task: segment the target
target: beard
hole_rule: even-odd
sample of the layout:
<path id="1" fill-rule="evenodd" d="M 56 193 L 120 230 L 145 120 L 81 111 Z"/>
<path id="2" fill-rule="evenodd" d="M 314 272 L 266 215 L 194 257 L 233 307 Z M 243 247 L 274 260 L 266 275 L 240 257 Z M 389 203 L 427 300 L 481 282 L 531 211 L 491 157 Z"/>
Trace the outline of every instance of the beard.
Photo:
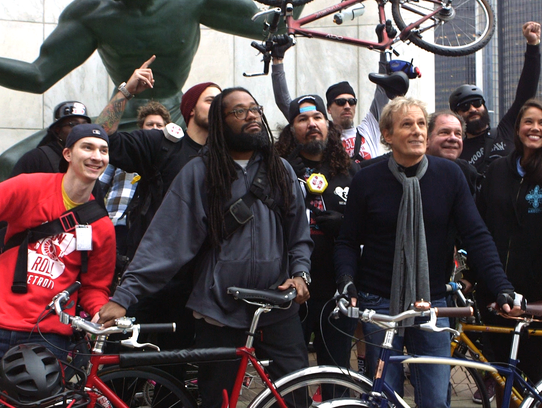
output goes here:
<path id="1" fill-rule="evenodd" d="M 327 146 L 327 139 L 326 141 L 322 140 L 314 140 L 307 143 L 302 146 L 301 151 L 306 153 L 309 155 L 318 155 L 322 153 L 323 153 Z"/>
<path id="2" fill-rule="evenodd" d="M 349 129 L 355 126 L 354 125 L 353 119 L 347 118 L 345 118 L 341 120 L 340 125 L 342 129 Z"/>
<path id="3" fill-rule="evenodd" d="M 475 120 L 469 120 L 468 116 L 465 120 L 466 120 L 466 130 L 468 134 L 475 135 L 480 133 L 488 127 L 490 120 L 488 111 L 485 108 L 484 111 L 480 113 L 480 118 Z"/>
<path id="4" fill-rule="evenodd" d="M 242 152 L 259 151 L 269 146 L 270 142 L 268 132 L 266 128 L 262 126 L 260 132 L 256 133 L 248 133 L 243 130 L 252 123 L 247 123 L 241 129 L 241 133 L 234 133 L 229 126 L 225 123 L 224 132 L 224 138 L 229 149 L 235 152 Z"/>
<path id="5" fill-rule="evenodd" d="M 208 117 L 206 117 L 203 115 L 201 115 L 196 109 L 194 117 L 191 119 L 194 120 L 195 124 L 201 128 L 208 130 L 209 126 L 209 124 Z"/>

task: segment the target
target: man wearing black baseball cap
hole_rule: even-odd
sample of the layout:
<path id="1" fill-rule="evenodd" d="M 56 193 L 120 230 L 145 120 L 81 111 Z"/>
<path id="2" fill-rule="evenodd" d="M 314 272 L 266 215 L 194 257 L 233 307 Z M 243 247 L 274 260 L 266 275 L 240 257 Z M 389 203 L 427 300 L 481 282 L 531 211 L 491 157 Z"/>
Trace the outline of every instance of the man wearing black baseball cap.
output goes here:
<path id="1" fill-rule="evenodd" d="M 527 42 L 524 65 L 519 81 L 514 102 L 500 121 L 496 129 L 491 129 L 489 116 L 486 103 L 487 101 L 482 90 L 475 85 L 465 84 L 453 91 L 449 98 L 450 109 L 463 117 L 467 126 L 466 137 L 463 142 L 463 150 L 460 157 L 476 167 L 478 173 L 484 174 L 492 160 L 507 155 L 514 149 L 513 137 L 515 133 L 514 126 L 516 118 L 522 105 L 529 99 L 535 97 L 538 88 L 538 84 L 541 71 L 540 50 L 540 24 L 535 22 L 527 22 L 522 27 L 524 36 Z"/>
<path id="2" fill-rule="evenodd" d="M 66 139 L 68 135 L 74 126 L 81 124 L 91 123 L 86 106 L 80 102 L 76 101 L 65 101 L 56 106 L 53 113 L 53 122 L 47 130 L 47 134 L 39 143 L 37 148 L 31 150 L 22 156 L 15 165 L 10 176 L 11 177 L 24 173 L 34 173 L 39 172 L 54 173 L 59 172 L 59 165 Z"/>
<path id="3" fill-rule="evenodd" d="M 288 119 L 290 124 L 282 130 L 276 145 L 280 155 L 289 161 L 297 175 L 304 193 L 306 210 L 310 217 L 310 231 L 314 246 L 311 258 L 311 296 L 307 303 L 307 310 L 301 312 L 305 339 L 307 344 L 312 333 L 315 333 L 314 345 L 317 353 L 318 364 L 337 364 L 348 368 L 351 346 L 351 338 L 339 332 L 324 319 L 320 329 L 320 314 L 328 316 L 333 306 L 325 303 L 333 297 L 336 289 L 333 256 L 334 240 L 341 226 L 350 183 L 359 166 L 351 159 L 341 143 L 341 128 L 333 122 L 328 121 L 327 110 L 322 98 L 317 95 L 305 95 L 295 99 L 290 103 Z M 352 334 L 356 324 L 355 320 L 341 317 L 332 324 L 345 332 Z M 324 398 L 333 397 L 324 393 Z"/>
<path id="4" fill-rule="evenodd" d="M 66 146 L 62 152 L 63 161 L 68 164 L 66 173 L 45 173 L 23 174 L 0 183 L 0 219 L 7 221 L 6 248 L 0 256 L 0 355 L 19 342 L 37 342 L 46 346 L 61 359 L 65 359 L 70 342 L 71 328 L 60 323 L 58 319 L 44 319 L 39 322 L 39 334 L 35 332 L 35 323 L 53 296 L 80 279 L 82 286 L 73 299 L 87 312 L 94 316 L 108 300 L 115 262 L 115 238 L 114 229 L 106 211 L 97 204 L 92 192 L 97 179 L 109 162 L 107 135 L 99 125 L 82 124 L 74 127 L 67 137 Z M 73 315 L 73 308 L 66 311 Z"/>
<path id="5" fill-rule="evenodd" d="M 380 112 L 389 101 L 387 92 L 381 86 L 377 86 L 374 95 L 370 108 L 359 125 L 355 126 L 354 121 L 358 101 L 353 87 L 346 80 L 330 86 L 326 92 L 327 106 L 327 112 L 335 124 L 341 127 L 341 141 L 348 154 L 358 162 L 380 156 L 380 133 L 379 124 Z M 272 78 L 274 95 L 276 104 L 288 120 L 288 111 L 291 100 L 287 85 L 283 62 L 284 52 L 291 45 L 274 47 L 273 52 Z M 386 73 L 386 56 L 382 52 L 379 64 L 379 70 L 381 74 Z M 404 85 L 408 91 L 408 77 Z M 400 93 L 392 94 L 390 89 L 390 98 Z"/>

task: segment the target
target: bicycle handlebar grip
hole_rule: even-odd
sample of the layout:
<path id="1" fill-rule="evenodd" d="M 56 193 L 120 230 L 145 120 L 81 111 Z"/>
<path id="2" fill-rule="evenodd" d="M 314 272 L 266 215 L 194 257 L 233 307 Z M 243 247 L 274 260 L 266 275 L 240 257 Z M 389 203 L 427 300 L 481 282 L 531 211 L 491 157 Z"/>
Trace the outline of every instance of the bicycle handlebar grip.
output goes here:
<path id="1" fill-rule="evenodd" d="M 69 295 L 71 295 L 77 291 L 81 286 L 81 283 L 78 281 L 76 281 L 72 284 L 66 289 L 62 292 L 66 292 Z"/>
<path id="2" fill-rule="evenodd" d="M 474 311 L 472 307 L 468 306 L 469 307 L 436 307 L 436 313 L 438 317 L 467 317 L 472 316 Z"/>
<path id="3" fill-rule="evenodd" d="M 169 332 L 175 332 L 176 330 L 176 323 L 172 322 L 174 323 L 156 323 L 144 324 L 140 324 L 140 333 L 146 333 Z"/>
<path id="4" fill-rule="evenodd" d="M 525 314 L 530 315 L 541 317 L 542 317 L 542 302 L 535 302 L 530 304 L 528 303 L 526 307 Z"/>

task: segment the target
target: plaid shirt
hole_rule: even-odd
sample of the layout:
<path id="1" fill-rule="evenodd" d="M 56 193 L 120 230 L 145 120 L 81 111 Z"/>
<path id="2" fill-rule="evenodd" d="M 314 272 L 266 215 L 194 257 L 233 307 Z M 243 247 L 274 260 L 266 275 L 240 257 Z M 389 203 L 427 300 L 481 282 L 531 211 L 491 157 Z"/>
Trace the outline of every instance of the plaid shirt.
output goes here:
<path id="1" fill-rule="evenodd" d="M 134 178 L 139 175 L 136 173 L 128 173 L 109 164 L 105 171 L 100 177 L 100 181 L 110 187 L 109 191 L 106 197 L 106 208 L 113 225 L 126 225 L 126 218 L 124 215 L 128 205 L 134 194 L 137 186 L 137 181 L 133 182 Z"/>

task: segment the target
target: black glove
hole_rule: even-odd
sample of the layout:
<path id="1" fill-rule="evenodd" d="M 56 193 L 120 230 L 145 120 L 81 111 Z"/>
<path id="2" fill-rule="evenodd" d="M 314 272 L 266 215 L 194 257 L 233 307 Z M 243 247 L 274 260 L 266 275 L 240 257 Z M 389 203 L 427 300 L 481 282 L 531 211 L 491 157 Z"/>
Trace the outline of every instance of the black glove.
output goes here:
<path id="1" fill-rule="evenodd" d="M 320 212 L 315 216 L 315 220 L 320 230 L 326 234 L 331 236 L 335 238 L 338 237 L 340 229 L 342 224 L 343 218 L 343 214 L 337 211 L 329 210 Z"/>
<path id="2" fill-rule="evenodd" d="M 526 307 L 526 300 L 522 295 L 517 293 L 512 290 L 505 290 L 498 294 L 496 301 L 500 308 L 507 304 L 512 308 L 515 306 L 520 306 L 523 311 Z"/>
<path id="3" fill-rule="evenodd" d="M 302 159 L 299 155 L 300 151 L 303 146 L 300 143 L 289 155 L 286 159 L 292 167 L 295 173 L 298 178 L 303 180 L 305 179 L 306 167 Z"/>
<path id="4" fill-rule="evenodd" d="M 271 52 L 271 57 L 276 58 L 283 59 L 286 51 L 293 45 L 293 38 L 287 35 L 283 34 L 284 35 L 278 35 L 273 38 L 273 44 Z"/>
<path id="5" fill-rule="evenodd" d="M 346 298 L 349 302 L 351 298 L 357 298 L 357 290 L 353 282 L 353 277 L 349 275 L 341 275 L 337 280 L 337 290 L 340 296 Z"/>

